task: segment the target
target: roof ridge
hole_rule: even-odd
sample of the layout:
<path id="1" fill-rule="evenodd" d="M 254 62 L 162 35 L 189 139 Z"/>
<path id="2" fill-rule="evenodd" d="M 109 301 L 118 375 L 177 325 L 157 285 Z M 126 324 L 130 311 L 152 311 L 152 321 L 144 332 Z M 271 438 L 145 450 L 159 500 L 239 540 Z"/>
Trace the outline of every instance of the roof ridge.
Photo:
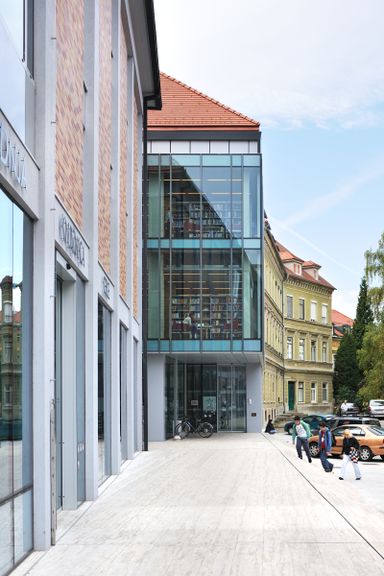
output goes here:
<path id="1" fill-rule="evenodd" d="M 163 72 L 160 72 L 160 76 L 167 78 L 172 81 L 202 97 L 211 102 L 232 113 L 254 124 L 255 126 L 260 127 L 260 122 L 257 121 L 237 111 L 230 107 L 225 105 L 217 100 L 194 88 L 171 76 Z"/>

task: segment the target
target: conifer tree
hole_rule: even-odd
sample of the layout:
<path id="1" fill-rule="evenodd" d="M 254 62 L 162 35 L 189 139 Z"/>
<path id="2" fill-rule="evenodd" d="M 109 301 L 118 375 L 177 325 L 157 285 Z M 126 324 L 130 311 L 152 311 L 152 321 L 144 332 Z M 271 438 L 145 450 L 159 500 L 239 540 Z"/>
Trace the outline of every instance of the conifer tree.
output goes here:
<path id="1" fill-rule="evenodd" d="M 372 280 L 373 284 L 369 289 L 369 293 L 375 318 L 379 322 L 384 322 L 384 232 L 379 241 L 377 250 L 369 250 L 365 252 L 366 262 L 366 275 L 368 280 Z"/>
<path id="2" fill-rule="evenodd" d="M 355 320 L 353 326 L 352 334 L 354 335 L 357 350 L 362 349 L 364 335 L 367 327 L 373 323 L 374 318 L 371 306 L 371 300 L 368 291 L 368 285 L 364 276 L 361 282 Z"/>
<path id="3" fill-rule="evenodd" d="M 361 375 L 357 360 L 356 347 L 355 339 L 351 333 L 345 333 L 341 341 L 335 357 L 335 363 L 333 381 L 334 397 L 338 403 L 346 400 L 350 402 L 354 402 L 361 382 Z"/>

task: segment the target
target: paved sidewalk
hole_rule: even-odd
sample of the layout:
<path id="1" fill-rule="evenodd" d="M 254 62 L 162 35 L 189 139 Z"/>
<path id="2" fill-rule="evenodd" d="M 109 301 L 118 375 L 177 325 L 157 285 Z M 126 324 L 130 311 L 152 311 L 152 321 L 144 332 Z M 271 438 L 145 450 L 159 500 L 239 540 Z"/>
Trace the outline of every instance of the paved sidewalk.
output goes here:
<path id="1" fill-rule="evenodd" d="M 126 466 L 122 474 L 112 480 L 96 502 L 86 504 L 77 511 L 60 514 L 61 532 L 56 546 L 45 553 L 34 553 L 14 572 L 12 576 L 177 576 L 288 576 L 310 574 L 314 576 L 384 576 L 384 514 L 372 508 L 364 501 L 352 482 L 340 482 L 334 474 L 325 474 L 317 462 L 300 461 L 290 445 L 271 436 L 259 434 L 221 434 L 207 440 L 196 438 L 150 445 L 150 451 L 140 455 Z"/>

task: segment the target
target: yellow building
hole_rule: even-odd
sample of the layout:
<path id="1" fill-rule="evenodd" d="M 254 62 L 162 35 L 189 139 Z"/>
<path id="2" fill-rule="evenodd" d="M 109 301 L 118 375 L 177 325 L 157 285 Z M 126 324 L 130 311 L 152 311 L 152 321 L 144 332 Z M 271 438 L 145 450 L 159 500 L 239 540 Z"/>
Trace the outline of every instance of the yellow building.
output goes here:
<path id="1" fill-rule="evenodd" d="M 265 346 L 263 399 L 264 421 L 270 416 L 274 419 L 278 415 L 284 413 L 284 334 L 283 311 L 283 283 L 287 275 L 274 238 L 267 220 L 265 220 L 264 249 L 264 299 L 265 321 Z"/>
<path id="2" fill-rule="evenodd" d="M 332 370 L 332 323 L 331 318 L 333 286 L 318 274 L 321 266 L 311 261 L 304 261 L 290 252 L 281 244 L 277 243 L 281 259 L 284 264 L 287 275 L 284 285 L 283 307 L 284 313 L 284 392 L 285 412 L 312 413 L 331 413 L 333 407 Z"/>

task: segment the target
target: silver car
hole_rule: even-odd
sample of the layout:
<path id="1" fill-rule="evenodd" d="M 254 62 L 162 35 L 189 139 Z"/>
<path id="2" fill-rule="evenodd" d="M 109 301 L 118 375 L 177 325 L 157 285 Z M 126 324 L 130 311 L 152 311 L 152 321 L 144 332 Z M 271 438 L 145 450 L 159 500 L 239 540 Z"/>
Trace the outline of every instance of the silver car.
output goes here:
<path id="1" fill-rule="evenodd" d="M 371 416 L 380 417 L 384 417 L 384 400 L 382 399 L 376 399 L 374 400 L 370 400 L 368 408 L 368 411 Z"/>

